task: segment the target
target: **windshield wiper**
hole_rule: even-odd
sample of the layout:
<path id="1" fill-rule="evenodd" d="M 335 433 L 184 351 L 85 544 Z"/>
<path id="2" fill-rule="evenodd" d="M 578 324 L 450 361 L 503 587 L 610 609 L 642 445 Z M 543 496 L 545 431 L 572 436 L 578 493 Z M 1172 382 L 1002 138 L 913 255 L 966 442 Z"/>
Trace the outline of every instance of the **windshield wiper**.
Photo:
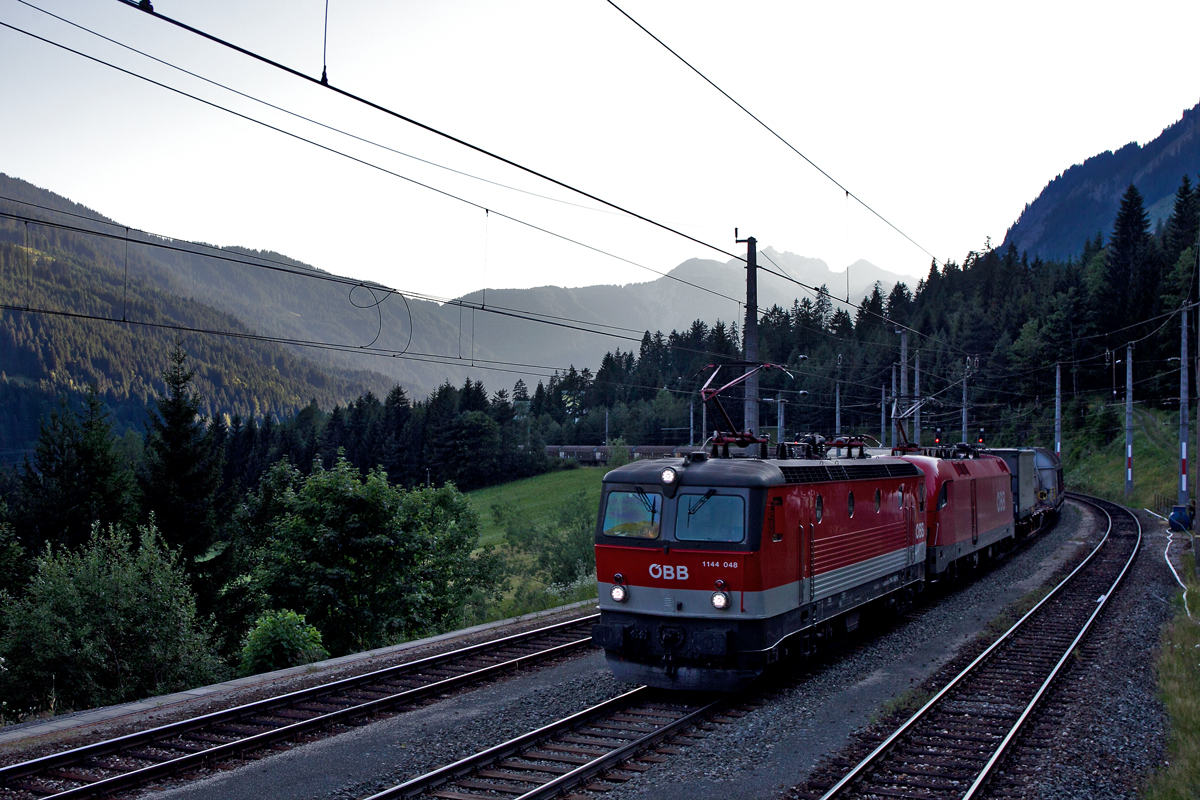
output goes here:
<path id="1" fill-rule="evenodd" d="M 710 489 L 702 498 L 693 505 L 689 505 L 688 517 L 698 512 L 703 505 L 713 496 L 717 493 L 715 489 Z"/>
<path id="2" fill-rule="evenodd" d="M 657 500 L 651 500 L 647 493 L 641 487 L 637 487 L 636 490 L 638 499 L 650 515 L 650 521 L 652 524 L 657 511 Z"/>

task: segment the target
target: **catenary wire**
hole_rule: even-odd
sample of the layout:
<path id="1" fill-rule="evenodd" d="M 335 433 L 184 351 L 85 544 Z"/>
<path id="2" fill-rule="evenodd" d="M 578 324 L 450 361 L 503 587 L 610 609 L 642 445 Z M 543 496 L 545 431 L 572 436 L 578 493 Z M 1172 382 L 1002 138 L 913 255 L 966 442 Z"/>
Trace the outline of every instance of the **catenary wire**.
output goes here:
<path id="1" fill-rule="evenodd" d="M 680 237 L 731 258 L 744 261 L 744 258 L 684 232 L 581 189 L 460 138 L 361 96 L 322 81 L 264 56 L 153 10 L 150 2 L 140 3 L 136 0 L 116 0 L 122 5 L 142 11 L 156 18 L 294 76 L 323 87 L 351 100 L 391 116 L 510 166 Z"/>
<path id="2" fill-rule="evenodd" d="M 745 305 L 743 301 L 700 285 L 655 269 L 597 247 L 488 207 L 360 158 L 249 116 L 101 59 L 0 20 L 0 27 L 4 27 L 125 74 L 209 106 L 255 124 L 410 183 L 480 210 L 484 210 L 515 223 L 594 252 L 620 261 L 733 302 L 740 306 Z"/>
<path id="3" fill-rule="evenodd" d="M 16 0 L 21 4 L 106 41 L 177 71 L 272 109 L 325 129 L 406 158 L 465 177 L 526 195 L 594 212 L 616 215 L 618 212 L 577 203 L 541 194 L 469 173 L 413 155 L 298 113 L 194 72 L 103 34 L 76 22 L 39 7 L 25 0 Z"/>
<path id="4" fill-rule="evenodd" d="M 737 100 L 730 95 L 663 41 L 611 0 L 606 0 L 610 5 L 675 57 L 718 92 L 735 105 L 787 147 L 845 193 L 908 241 L 937 262 L 936 258 L 933 254 L 843 185 Z"/>

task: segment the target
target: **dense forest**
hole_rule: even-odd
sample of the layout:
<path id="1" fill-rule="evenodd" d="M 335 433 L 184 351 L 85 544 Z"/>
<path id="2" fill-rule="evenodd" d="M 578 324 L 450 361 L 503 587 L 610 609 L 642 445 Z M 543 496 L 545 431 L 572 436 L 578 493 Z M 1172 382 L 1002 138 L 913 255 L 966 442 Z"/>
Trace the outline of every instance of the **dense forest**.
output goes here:
<path id="1" fill-rule="evenodd" d="M 644 333 L 638 352 L 612 350 L 595 371 L 571 368 L 542 381 L 489 391 L 482 382 L 445 383 L 425 399 L 412 399 L 401 386 L 339 402 L 317 392 L 319 377 L 300 368 L 313 399 L 299 402 L 284 353 L 199 338 L 185 348 L 157 333 L 88 340 L 81 320 L 59 330 L 21 313 L 3 315 L 0 332 L 39 358 L 22 370 L 43 369 L 45 393 L 58 398 L 38 423 L 37 448 L 3 478 L 0 525 L 0 686 L 9 719 L 56 704 L 72 707 L 129 699 L 241 671 L 247 673 L 372 647 L 475 620 L 504 587 L 503 559 L 478 543 L 478 519 L 460 491 L 551 469 L 542 444 L 602 444 L 606 436 L 635 444 L 686 443 L 690 409 L 709 364 L 736 361 L 742 351 L 738 326 L 697 321 L 686 331 Z M 920 350 L 927 443 L 938 425 L 957 438 L 965 380 L 971 428 L 986 427 L 990 444 L 1050 443 L 1055 363 L 1063 366 L 1067 451 L 1103 443 L 1119 433 L 1116 362 L 1132 342 L 1137 403 L 1178 405 L 1179 309 L 1196 296 L 1200 193 L 1184 176 L 1168 219 L 1152 231 L 1138 188 L 1129 185 L 1109 232 L 1083 241 L 1079 257 L 1052 262 L 986 246 L 957 263 L 934 264 L 913 290 L 901 283 L 885 296 L 878 287 L 851 311 L 820 292 L 760 313 L 760 359 L 788 366 L 763 377 L 763 396 L 788 400 L 785 433 L 833 430 L 835 390 L 841 393 L 843 430 L 878 433 L 881 393 L 887 394 L 899 350 L 898 325 L 910 329 L 910 356 Z M 7 287 L 51 304 L 54 271 L 79 268 L 68 260 L 10 243 L 0 245 L 0 273 Z M 110 366 L 83 385 L 59 383 L 63 336 Z M 113 315 L 123 303 L 168 302 L 144 284 L 120 299 L 99 285 L 71 301 Z M 122 403 L 140 404 L 141 432 L 119 435 Z M 261 393 L 286 409 L 272 413 L 238 399 Z M 205 374 L 198 372 L 191 348 L 207 348 Z M 738 422 L 742 404 L 732 397 L 727 407 Z M 574 577 L 574 561 L 555 580 Z"/>
<path id="2" fill-rule="evenodd" d="M 909 370 L 920 350 L 922 396 L 931 396 L 923 410 L 923 443 L 930 443 L 937 426 L 954 442 L 961 438 L 962 386 L 966 379 L 970 433 L 983 426 L 990 444 L 1051 443 L 1056 364 L 1061 365 L 1067 430 L 1083 427 L 1113 436 L 1121 429 L 1110 401 L 1115 383 L 1123 402 L 1123 377 L 1114 368 L 1132 342 L 1136 403 L 1178 407 L 1181 305 L 1196 294 L 1200 192 L 1184 175 L 1167 221 L 1152 231 L 1139 190 L 1129 185 L 1106 241 L 1103 231 L 1080 243 L 1080 255 L 1061 261 L 1033 260 L 1010 245 L 1002 251 L 986 246 L 959 262 L 935 263 L 913 289 L 900 282 L 886 297 L 878 288 L 849 311 L 839 300 L 815 291 L 786 308 L 775 306 L 760 313 L 759 359 L 787 366 L 791 376 L 777 370 L 763 374 L 761 396 L 785 400 L 785 436 L 802 431 L 833 432 L 835 425 L 835 394 L 840 388 L 843 430 L 879 436 L 881 398 L 892 393 L 892 371 L 900 356 L 899 325 L 909 328 Z M 686 444 L 690 405 L 707 374 L 702 367 L 737 357 L 738 329 L 697 320 L 688 331 L 646 333 L 637 352 L 610 351 L 595 373 L 570 371 L 535 389 L 531 411 L 544 441 L 567 444 L 603 444 L 606 418 L 609 436 L 641 444 Z M 741 421 L 742 404 L 736 397 L 724 404 L 736 423 Z M 775 409 L 763 403 L 761 425 L 774 429 Z M 700 409 L 695 407 L 695 431 L 699 438 Z"/>

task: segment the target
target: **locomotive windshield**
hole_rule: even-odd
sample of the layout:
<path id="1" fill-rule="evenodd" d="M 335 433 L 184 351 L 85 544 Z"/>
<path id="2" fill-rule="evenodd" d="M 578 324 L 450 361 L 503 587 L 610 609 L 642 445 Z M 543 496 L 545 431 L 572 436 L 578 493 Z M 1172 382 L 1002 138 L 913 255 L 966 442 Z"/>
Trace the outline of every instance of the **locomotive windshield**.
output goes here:
<path id="1" fill-rule="evenodd" d="M 680 541 L 741 542 L 745 535 L 745 500 L 738 495 L 718 495 L 714 489 L 701 493 L 681 493 L 678 497 L 675 525 L 675 538 Z"/>
<path id="2" fill-rule="evenodd" d="M 603 534 L 610 536 L 649 539 L 657 539 L 660 534 L 661 510 L 662 495 L 648 493 L 639 488 L 635 491 L 613 491 L 608 494 L 603 524 Z"/>

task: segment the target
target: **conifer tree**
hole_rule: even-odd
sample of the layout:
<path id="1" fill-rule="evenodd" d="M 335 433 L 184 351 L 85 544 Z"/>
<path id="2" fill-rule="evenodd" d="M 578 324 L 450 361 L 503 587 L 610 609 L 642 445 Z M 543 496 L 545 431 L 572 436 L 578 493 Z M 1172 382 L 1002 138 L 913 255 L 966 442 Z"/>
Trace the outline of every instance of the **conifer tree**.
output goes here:
<path id="1" fill-rule="evenodd" d="M 1189 176 L 1184 174 L 1176 194 L 1172 213 L 1167 222 L 1163 238 L 1164 254 L 1164 266 L 1167 270 L 1174 267 L 1181 253 L 1186 249 L 1198 245 L 1197 238 L 1200 233 L 1200 187 L 1193 188 Z"/>
<path id="2" fill-rule="evenodd" d="M 1123 196 L 1107 249 L 1102 295 L 1095 300 L 1100 331 L 1115 331 L 1125 326 L 1127 318 L 1143 318 L 1152 315 L 1154 293 L 1157 289 L 1158 279 L 1153 240 L 1150 234 L 1150 225 L 1141 194 L 1134 185 L 1130 184 Z"/>
<path id="3" fill-rule="evenodd" d="M 139 476 L 144 515 L 153 514 L 158 528 L 168 545 L 180 551 L 185 569 L 191 569 L 197 558 L 204 554 L 216 539 L 218 492 L 222 483 L 223 455 L 216 447 L 206 417 L 200 413 L 202 398 L 191 386 L 196 373 L 187 367 L 187 354 L 177 344 L 170 356 L 170 365 L 162 374 L 167 393 L 155 401 L 149 410 L 143 466 Z"/>

